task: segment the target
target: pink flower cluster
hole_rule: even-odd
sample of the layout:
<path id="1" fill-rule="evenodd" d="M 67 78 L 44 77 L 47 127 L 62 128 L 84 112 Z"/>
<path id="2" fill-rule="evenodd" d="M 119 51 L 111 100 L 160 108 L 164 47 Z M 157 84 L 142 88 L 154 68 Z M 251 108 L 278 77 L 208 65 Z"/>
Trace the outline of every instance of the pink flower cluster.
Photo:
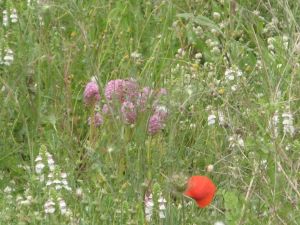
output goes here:
<path id="1" fill-rule="evenodd" d="M 93 81 L 91 81 L 86 85 L 83 96 L 84 98 L 84 103 L 88 106 L 95 105 L 100 99 L 99 89 L 97 83 Z"/>
<path id="2" fill-rule="evenodd" d="M 94 123 L 95 127 L 98 127 L 102 125 L 103 123 L 103 119 L 102 115 L 98 112 L 96 112 L 93 119 L 94 119 Z M 89 125 L 91 125 L 91 119 L 92 121 L 91 117 L 89 117 L 88 122 Z"/>
<path id="3" fill-rule="evenodd" d="M 167 109 L 163 106 L 157 106 L 155 109 L 154 114 L 150 117 L 148 125 L 148 133 L 152 135 L 156 134 L 158 132 L 163 129 L 164 125 L 164 121 L 166 120 L 168 114 Z"/>
<path id="4" fill-rule="evenodd" d="M 152 113 L 148 122 L 148 132 L 150 135 L 154 135 L 163 129 L 168 113 L 166 107 L 159 105 L 160 100 L 162 96 L 167 94 L 167 92 L 164 88 L 157 91 L 147 87 L 140 87 L 134 79 L 130 78 L 131 79 L 118 79 L 109 81 L 105 87 L 104 94 L 107 103 L 103 105 L 102 113 L 108 116 L 117 116 L 120 112 L 120 118 L 127 124 L 136 124 L 139 115 L 147 111 Z M 95 82 L 89 82 L 86 87 L 84 93 L 84 101 L 87 106 L 94 105 L 100 100 L 100 96 L 98 86 Z M 101 114 L 98 111 L 95 116 L 95 125 L 98 126 L 104 122 Z"/>
<path id="5" fill-rule="evenodd" d="M 139 88 L 139 87 L 136 81 L 132 79 L 123 80 L 119 79 L 115 79 L 117 80 L 112 80 L 108 82 L 105 88 L 105 96 L 108 101 L 117 100 L 121 102 L 128 101 L 134 101 L 138 94 Z"/>

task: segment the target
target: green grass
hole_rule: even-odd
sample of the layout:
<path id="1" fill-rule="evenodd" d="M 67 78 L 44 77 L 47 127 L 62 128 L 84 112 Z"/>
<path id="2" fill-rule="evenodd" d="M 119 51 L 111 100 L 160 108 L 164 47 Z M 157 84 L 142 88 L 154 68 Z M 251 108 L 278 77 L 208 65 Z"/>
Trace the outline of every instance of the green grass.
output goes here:
<path id="1" fill-rule="evenodd" d="M 7 26 L 0 25 L 0 40 L 1 60 L 5 55 L 5 49 L 10 48 L 14 53 L 14 60 L 10 66 L 0 64 L 0 224 L 166 224 L 172 225 L 213 224 L 217 221 L 222 221 L 226 224 L 300 224 L 299 210 L 300 186 L 300 150 L 299 131 L 300 69 L 299 2 L 283 0 L 256 1 L 204 0 L 88 0 L 46 0 L 38 2 L 31 0 L 29 7 L 26 1 L 1 0 L 0 5 L 0 22 L 3 17 L 2 11 L 17 8 L 18 22 Z M 164 87 L 169 93 L 163 101 L 170 112 L 164 130 L 151 138 L 147 133 L 146 123 L 150 114 L 141 115 L 135 127 L 127 125 L 115 118 L 104 117 L 104 124 L 96 130 L 96 141 L 90 139 L 90 128 L 87 122 L 90 112 L 83 102 L 83 92 L 86 84 L 93 76 L 97 78 L 101 94 L 101 106 L 105 103 L 104 88 L 108 81 L 115 79 L 135 78 L 140 85 L 158 89 Z M 186 178 L 192 175 L 208 175 L 219 189 L 210 207 L 199 209 L 193 201 L 180 194 Z M 56 165 L 55 173 L 66 172 L 68 183 L 73 191 L 55 190 L 38 181 L 35 169 L 37 155 L 46 150 L 52 155 Z M 146 223 L 144 212 L 144 194 L 151 191 L 156 202 L 161 192 L 166 201 L 166 219 L 158 219 L 158 204 L 155 203 L 152 222 Z M 44 205 L 49 198 L 56 199 L 62 197 L 72 213 L 68 215 L 61 215 L 59 208 L 51 215 L 45 214 Z M 293 123 L 288 129 L 295 129 L 292 135 L 285 131 L 286 112 L 292 112 Z M 212 114 L 216 116 L 215 125 L 208 126 L 208 117 Z M 234 80 L 228 80 L 226 76 L 230 68 L 235 71 Z M 277 111 L 278 123 L 270 125 Z M 134 52 L 142 54 L 137 60 L 131 56 Z M 210 173 L 205 169 L 210 164 L 215 168 Z M 195 53 L 201 53 L 203 58 L 195 59 Z M 82 194 L 75 193 L 78 188 L 82 189 Z M 184 50 L 185 54 L 177 53 L 180 48 Z M 29 195 L 28 205 L 23 202 Z"/>

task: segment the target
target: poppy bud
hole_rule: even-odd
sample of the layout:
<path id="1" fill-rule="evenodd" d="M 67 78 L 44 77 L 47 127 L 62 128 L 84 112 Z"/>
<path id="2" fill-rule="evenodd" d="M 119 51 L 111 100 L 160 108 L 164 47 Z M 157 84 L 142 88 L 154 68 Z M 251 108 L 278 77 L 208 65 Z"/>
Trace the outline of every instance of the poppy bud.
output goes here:
<path id="1" fill-rule="evenodd" d="M 187 185 L 187 189 L 185 190 L 184 195 L 185 195 L 192 198 L 196 201 L 198 206 L 201 208 L 203 208 L 210 204 L 214 197 L 216 190 L 216 188 L 214 184 L 208 177 L 204 176 L 192 176 L 188 181 Z"/>

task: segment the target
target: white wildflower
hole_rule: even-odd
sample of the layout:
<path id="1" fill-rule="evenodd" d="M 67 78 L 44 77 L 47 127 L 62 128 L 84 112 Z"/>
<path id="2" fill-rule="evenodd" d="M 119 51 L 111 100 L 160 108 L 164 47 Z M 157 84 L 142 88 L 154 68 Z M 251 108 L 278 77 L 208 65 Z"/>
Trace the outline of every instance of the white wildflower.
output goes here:
<path id="1" fill-rule="evenodd" d="M 177 51 L 176 57 L 181 57 L 185 56 L 186 53 L 184 49 L 183 48 L 179 48 Z"/>
<path id="2" fill-rule="evenodd" d="M 219 19 L 220 21 L 221 15 L 221 14 L 217 12 L 213 12 L 213 18 L 218 21 Z"/>
<path id="3" fill-rule="evenodd" d="M 60 182 L 64 185 L 67 186 L 68 185 L 68 181 L 65 179 L 64 179 Z"/>
<path id="4" fill-rule="evenodd" d="M 201 59 L 202 57 L 202 53 L 198 52 L 200 53 L 196 53 L 195 55 L 195 59 Z"/>
<path id="5" fill-rule="evenodd" d="M 37 162 L 42 161 L 42 156 L 40 154 L 36 157 L 35 162 Z"/>
<path id="6" fill-rule="evenodd" d="M 66 185 L 62 186 L 64 187 L 64 189 L 68 190 L 66 191 L 71 191 L 72 189 L 70 186 Z"/>
<path id="7" fill-rule="evenodd" d="M 202 36 L 204 32 L 201 26 L 196 26 L 198 27 L 194 27 L 192 28 L 196 35 L 201 36 Z"/>
<path id="8" fill-rule="evenodd" d="M 231 90 L 234 92 L 237 90 L 238 86 L 236 84 L 232 86 L 231 85 Z"/>
<path id="9" fill-rule="evenodd" d="M 275 48 L 274 46 L 275 40 L 275 38 L 273 37 L 269 37 L 267 40 L 268 45 L 268 49 L 272 52 L 274 52 Z"/>
<path id="10" fill-rule="evenodd" d="M 255 67 L 259 70 L 260 70 L 264 67 L 263 66 L 262 60 L 257 60 L 256 63 Z"/>
<path id="11" fill-rule="evenodd" d="M 27 206 L 31 204 L 31 201 L 27 199 L 26 200 L 20 201 L 20 205 L 22 205 Z"/>
<path id="12" fill-rule="evenodd" d="M 243 73 L 240 69 L 236 68 L 236 72 L 235 70 L 236 74 L 236 76 L 239 77 L 243 76 Z"/>
<path id="13" fill-rule="evenodd" d="M 205 42 L 209 47 L 213 47 L 214 43 L 210 38 L 205 41 Z"/>
<path id="14" fill-rule="evenodd" d="M 16 23 L 18 21 L 18 17 L 16 9 L 12 9 L 11 11 L 10 18 L 12 23 Z"/>
<path id="15" fill-rule="evenodd" d="M 16 197 L 16 202 L 19 203 L 23 200 L 23 197 L 19 195 Z"/>
<path id="16" fill-rule="evenodd" d="M 229 147 L 232 148 L 236 147 L 243 148 L 244 146 L 244 142 L 241 136 L 236 134 L 235 134 L 229 137 Z"/>
<path id="17" fill-rule="evenodd" d="M 166 206 L 165 206 L 167 201 L 166 200 L 161 194 L 158 200 L 159 206 L 159 218 L 162 219 L 166 218 L 165 212 L 166 210 Z"/>
<path id="18" fill-rule="evenodd" d="M 5 55 L 3 59 L 4 61 L 4 65 L 10 66 L 14 60 L 14 55 L 13 51 L 9 48 L 8 47 L 5 51 Z"/>
<path id="19" fill-rule="evenodd" d="M 61 184 L 61 181 L 57 179 L 56 179 L 52 182 L 55 184 Z"/>
<path id="20" fill-rule="evenodd" d="M 267 169 L 267 161 L 268 160 L 264 159 L 260 161 L 260 164 L 263 169 Z"/>
<path id="21" fill-rule="evenodd" d="M 12 192 L 12 188 L 9 186 L 8 186 L 3 190 L 5 194 L 10 194 Z"/>
<path id="22" fill-rule="evenodd" d="M 48 161 L 47 159 L 49 169 L 50 171 L 54 171 L 55 167 L 55 162 L 52 157 L 52 155 L 51 155 L 49 156 L 48 157 Z"/>
<path id="23" fill-rule="evenodd" d="M 61 172 L 61 178 L 65 179 L 66 177 L 67 179 L 67 173 L 63 172 L 62 174 Z"/>
<path id="24" fill-rule="evenodd" d="M 237 142 L 240 147 L 244 147 L 244 141 L 239 134 L 238 137 Z"/>
<path id="25" fill-rule="evenodd" d="M 44 209 L 46 214 L 53 214 L 55 211 L 55 202 L 51 199 L 49 199 L 44 205 Z"/>
<path id="26" fill-rule="evenodd" d="M 58 184 L 59 185 L 55 185 L 55 189 L 57 190 L 61 190 L 62 188 L 62 186 Z"/>
<path id="27" fill-rule="evenodd" d="M 98 82 L 98 80 L 97 76 L 92 76 L 90 80 L 92 82 Z"/>
<path id="28" fill-rule="evenodd" d="M 269 45 L 274 43 L 275 42 L 275 38 L 273 37 L 269 37 L 267 40 L 267 42 Z"/>
<path id="29" fill-rule="evenodd" d="M 152 194 L 149 194 L 148 197 L 146 193 L 145 198 L 145 211 L 146 221 L 149 222 L 151 221 L 152 217 L 153 210 L 154 204 L 152 196 Z"/>
<path id="30" fill-rule="evenodd" d="M 208 117 L 208 125 L 210 126 L 215 124 L 216 116 L 214 114 L 210 114 Z"/>
<path id="31" fill-rule="evenodd" d="M 49 157 L 48 160 L 48 165 L 52 165 L 55 164 L 54 160 L 52 160 L 54 159 Z"/>
<path id="32" fill-rule="evenodd" d="M 46 186 L 49 186 L 53 184 L 53 181 L 49 180 L 46 182 Z"/>
<path id="33" fill-rule="evenodd" d="M 215 225 L 225 225 L 224 222 L 220 221 L 218 221 L 213 224 Z"/>
<path id="34" fill-rule="evenodd" d="M 44 153 L 46 154 L 47 158 L 53 158 L 52 154 L 48 152 Z"/>
<path id="35" fill-rule="evenodd" d="M 164 212 L 163 211 L 159 211 L 159 218 L 161 219 L 165 219 L 166 217 Z"/>
<path id="36" fill-rule="evenodd" d="M 218 46 L 214 46 L 211 51 L 211 53 L 216 54 L 220 54 L 221 52 L 219 47 Z"/>
<path id="37" fill-rule="evenodd" d="M 130 58 L 136 59 L 134 60 L 141 58 L 141 54 L 136 51 L 132 52 L 130 56 L 132 57 Z"/>
<path id="38" fill-rule="evenodd" d="M 157 113 L 163 116 L 168 114 L 168 110 L 166 106 L 163 105 L 159 105 L 155 107 L 155 113 Z"/>
<path id="39" fill-rule="evenodd" d="M 8 14 L 7 10 L 3 10 L 2 14 L 3 12 L 3 26 L 7 27 L 8 25 Z"/>
<path id="40" fill-rule="evenodd" d="M 227 25 L 228 24 L 224 21 L 222 21 L 219 23 L 219 27 L 222 29 L 224 29 Z"/>
<path id="41" fill-rule="evenodd" d="M 233 67 L 227 68 L 225 72 L 225 78 L 227 81 L 231 81 L 236 80 L 234 79 L 242 76 L 243 76 L 243 73 L 238 67 L 234 66 Z"/>
<path id="42" fill-rule="evenodd" d="M 191 130 L 192 129 L 196 128 L 196 124 L 195 123 L 191 123 L 190 126 Z"/>
<path id="43" fill-rule="evenodd" d="M 272 132 L 272 134 L 274 137 L 275 139 L 278 135 L 278 131 L 279 117 L 278 111 L 277 109 L 269 122 L 269 128 Z"/>
<path id="44" fill-rule="evenodd" d="M 112 153 L 114 150 L 114 148 L 110 146 L 107 148 L 107 152 L 110 153 Z"/>
<path id="45" fill-rule="evenodd" d="M 83 196 L 83 192 L 81 188 L 77 188 L 76 191 L 76 196 L 78 197 L 82 197 Z"/>
<path id="46" fill-rule="evenodd" d="M 41 174 L 43 169 L 44 169 L 45 165 L 41 162 L 38 162 L 35 167 L 35 170 L 37 174 Z"/>
<path id="47" fill-rule="evenodd" d="M 253 13 L 254 15 L 259 16 L 260 15 L 260 11 L 256 10 L 254 10 Z"/>
<path id="48" fill-rule="evenodd" d="M 295 129 L 293 125 L 293 116 L 291 112 L 289 111 L 287 111 L 282 114 L 283 122 L 282 121 L 283 125 L 284 133 L 286 134 L 290 134 L 292 137 L 295 133 Z"/>
<path id="49" fill-rule="evenodd" d="M 59 202 L 59 206 L 61 214 L 64 215 L 66 214 L 68 210 L 67 211 L 67 206 L 65 201 L 64 200 L 60 198 L 59 200 L 58 198 Z"/>
<path id="50" fill-rule="evenodd" d="M 212 172 L 214 169 L 214 165 L 210 164 L 206 167 L 207 172 Z"/>
<path id="51" fill-rule="evenodd" d="M 218 118 L 219 124 L 220 126 L 224 126 L 226 124 L 225 119 L 224 113 L 222 111 L 218 110 Z"/>
<path id="52" fill-rule="evenodd" d="M 235 78 L 234 73 L 232 69 L 226 69 L 225 74 L 225 79 L 229 81 L 233 81 Z"/>

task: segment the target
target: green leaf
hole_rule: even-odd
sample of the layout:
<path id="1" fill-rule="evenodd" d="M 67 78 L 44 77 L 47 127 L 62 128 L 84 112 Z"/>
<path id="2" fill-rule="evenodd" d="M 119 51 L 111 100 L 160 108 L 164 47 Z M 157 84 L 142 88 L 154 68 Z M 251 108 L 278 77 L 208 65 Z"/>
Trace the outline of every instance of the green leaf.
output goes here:
<path id="1" fill-rule="evenodd" d="M 225 216 L 228 223 L 229 224 L 237 224 L 238 221 L 240 217 L 241 209 L 241 204 L 238 197 L 238 194 L 234 192 L 225 192 L 223 195 L 224 199 L 225 209 L 226 209 Z"/>
<path id="2" fill-rule="evenodd" d="M 191 13 L 180 13 L 182 14 L 177 14 L 177 17 L 182 18 L 187 20 L 191 20 L 189 19 L 194 18 L 194 15 Z"/>
<path id="3" fill-rule="evenodd" d="M 213 29 L 217 30 L 219 33 L 223 35 L 223 33 L 217 24 L 216 24 L 211 20 L 208 18 L 204 16 L 198 15 L 200 16 L 195 16 L 191 13 L 180 13 L 182 14 L 177 14 L 177 17 L 182 18 L 189 21 L 197 24 L 203 26 Z"/>

